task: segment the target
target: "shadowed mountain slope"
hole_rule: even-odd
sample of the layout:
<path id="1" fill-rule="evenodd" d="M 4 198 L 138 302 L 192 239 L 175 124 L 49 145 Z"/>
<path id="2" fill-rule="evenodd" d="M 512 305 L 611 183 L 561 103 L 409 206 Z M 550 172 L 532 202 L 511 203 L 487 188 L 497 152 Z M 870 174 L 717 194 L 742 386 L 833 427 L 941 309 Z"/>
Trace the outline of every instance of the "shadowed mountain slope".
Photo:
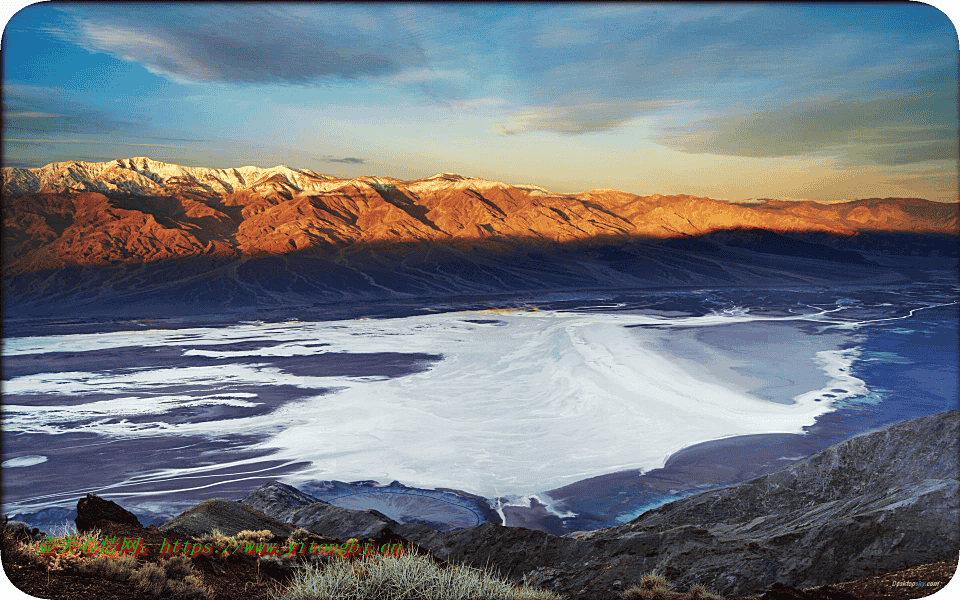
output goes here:
<path id="1" fill-rule="evenodd" d="M 600 597 L 599 590 L 617 590 L 616 581 L 633 581 L 654 568 L 683 589 L 699 582 L 724 595 L 743 595 L 761 591 L 778 582 L 798 587 L 826 585 L 935 561 L 956 561 L 960 547 L 960 511 L 958 491 L 960 467 L 960 412 L 955 410 L 908 421 L 842 442 L 777 472 L 743 483 L 691 496 L 647 512 L 626 525 L 559 537 L 538 531 L 487 525 L 445 534 L 414 525 L 401 525 L 395 531 L 444 559 L 496 567 L 513 576 L 530 575 L 555 590 L 576 597 Z"/>
<path id="2" fill-rule="evenodd" d="M 898 281 L 928 269 L 956 268 L 958 206 L 915 199 L 873 199 L 834 204 L 772 201 L 747 205 L 689 196 L 639 196 L 613 190 L 595 190 L 579 194 L 557 194 L 532 185 L 516 185 L 446 174 L 408 182 L 372 176 L 345 180 L 287 167 L 216 169 L 171 165 L 140 157 L 103 163 L 55 163 L 40 169 L 3 169 L 4 231 L 3 235 L 4 295 L 9 314 L 43 314 L 50 311 L 96 312 L 108 302 L 114 310 L 148 313 L 160 307 L 173 312 L 202 312 L 219 308 L 569 290 Z"/>
<path id="3" fill-rule="evenodd" d="M 285 484 L 270 483 L 252 492 L 242 503 L 204 502 L 160 528 L 197 536 L 238 516 L 260 515 L 261 522 L 272 519 L 308 529 L 321 536 L 343 538 L 394 533 L 443 560 L 494 569 L 511 578 L 528 580 L 571 598 L 612 598 L 645 573 L 656 569 L 682 591 L 698 583 L 729 597 L 762 592 L 777 582 L 800 588 L 827 585 L 940 561 L 956 562 L 960 546 L 960 411 L 953 410 L 904 422 L 839 443 L 783 469 L 750 481 L 690 496 L 645 513 L 624 526 L 557 536 L 541 531 L 491 524 L 445 532 L 423 524 L 399 524 L 373 511 L 358 511 L 335 507 Z"/>

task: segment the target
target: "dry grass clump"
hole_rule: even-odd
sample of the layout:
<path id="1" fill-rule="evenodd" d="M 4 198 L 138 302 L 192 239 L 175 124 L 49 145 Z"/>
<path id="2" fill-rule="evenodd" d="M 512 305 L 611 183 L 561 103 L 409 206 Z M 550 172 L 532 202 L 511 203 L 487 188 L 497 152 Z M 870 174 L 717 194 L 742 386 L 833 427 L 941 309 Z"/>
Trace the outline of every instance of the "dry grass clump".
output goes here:
<path id="1" fill-rule="evenodd" d="M 246 530 L 241 531 L 233 537 L 237 540 L 249 541 L 256 542 L 265 542 L 273 538 L 274 534 L 268 529 L 256 531 Z"/>
<path id="2" fill-rule="evenodd" d="M 297 570 L 292 581 L 286 587 L 272 593 L 275 600 L 501 600 L 561 600 L 559 596 L 547 591 L 525 586 L 516 586 L 482 570 L 459 565 L 441 568 L 427 557 L 413 552 L 407 552 L 400 556 L 382 555 L 371 555 L 355 561 L 333 561 L 321 566 L 305 566 Z"/>
<path id="3" fill-rule="evenodd" d="M 302 527 L 298 527 L 288 535 L 288 540 L 297 541 L 301 541 L 311 537 L 316 537 L 316 534 Z"/>
<path id="4" fill-rule="evenodd" d="M 269 531 L 254 532 L 247 530 L 242 531 L 234 536 L 229 536 L 225 534 L 220 530 L 215 528 L 208 534 L 201 537 L 198 541 L 203 545 L 211 543 L 214 551 L 210 556 L 224 560 L 228 559 L 231 555 L 240 553 L 243 546 L 241 542 L 241 534 L 247 540 L 251 540 L 259 538 L 264 533 L 269 534 Z"/>
<path id="5" fill-rule="evenodd" d="M 40 545 L 40 541 L 26 540 L 19 538 L 10 530 L 4 528 L 2 532 L 2 551 L 4 555 L 8 555 L 13 559 L 19 562 L 24 562 L 35 565 L 43 565 L 46 557 L 39 555 Z"/>
<path id="6" fill-rule="evenodd" d="M 710 592 L 703 586 L 699 584 L 696 584 L 690 588 L 687 593 L 687 597 L 693 600 L 722 600 L 721 597 Z"/>
<path id="7" fill-rule="evenodd" d="M 182 554 L 177 554 L 161 562 L 160 564 L 164 570 L 167 578 L 177 580 L 185 578 L 187 576 L 195 574 L 193 568 L 191 560 Z"/>
<path id="8" fill-rule="evenodd" d="M 50 544 L 48 540 L 35 540 L 18 534 L 17 529 L 2 527 L 2 547 L 4 555 L 9 552 L 14 560 L 35 565 L 48 571 L 63 571 L 120 582 L 129 582 L 142 591 L 153 595 L 186 600 L 201 600 L 215 596 L 213 590 L 204 584 L 189 558 L 183 555 L 175 555 L 158 563 L 150 562 L 139 563 L 135 554 L 102 554 L 104 539 L 101 531 L 95 530 L 78 534 L 56 535 L 51 537 L 63 539 L 57 543 L 60 549 L 52 554 L 40 554 Z"/>
<path id="9" fill-rule="evenodd" d="M 158 596 L 165 591 L 167 584 L 167 578 L 164 569 L 156 563 L 144 563 L 144 565 L 135 572 L 132 577 L 132 581 L 139 590 Z"/>
<path id="10" fill-rule="evenodd" d="M 621 600 L 721 600 L 721 597 L 714 595 L 701 585 L 697 584 L 684 593 L 672 591 L 669 581 L 662 575 L 653 570 L 652 572 L 642 575 L 639 583 L 629 588 L 620 595 Z"/>
<path id="11" fill-rule="evenodd" d="M 116 558 L 105 556 L 96 556 L 84 559 L 78 563 L 77 568 L 80 573 L 92 576 L 101 576 L 107 579 L 121 582 L 129 580 L 137 570 L 137 560 L 135 556 L 128 554 Z"/>
<path id="12" fill-rule="evenodd" d="M 157 596 L 188 599 L 197 599 L 212 598 L 214 594 L 212 589 L 204 584 L 201 577 L 195 572 L 189 559 L 181 555 L 176 555 L 170 558 L 162 560 L 158 563 L 145 563 L 131 575 L 131 580 L 136 586 L 138 590 Z"/>
<path id="13" fill-rule="evenodd" d="M 234 538 L 227 536 L 219 529 L 215 528 L 208 534 L 201 537 L 199 541 L 205 544 L 211 542 L 218 546 L 225 545 Z"/>
<path id="14" fill-rule="evenodd" d="M 187 600 L 213 598 L 215 594 L 213 590 L 209 586 L 205 585 L 200 577 L 196 575 L 189 575 L 180 580 L 172 580 L 168 581 L 168 589 L 170 596 Z"/>
<path id="15" fill-rule="evenodd" d="M 225 534 L 219 529 L 215 528 L 210 533 L 200 537 L 198 541 L 204 546 L 208 543 L 212 543 L 212 547 L 219 550 L 226 549 L 235 549 L 238 545 L 236 538 L 236 536 L 229 536 Z M 218 552 L 214 552 L 213 555 L 215 556 L 219 555 L 224 556 Z"/>
<path id="16" fill-rule="evenodd" d="M 3 544 L 4 552 L 10 552 L 12 556 L 18 559 L 50 571 L 79 571 L 82 564 L 88 560 L 92 553 L 82 554 L 81 549 L 95 549 L 98 553 L 102 547 L 103 541 L 102 533 L 97 529 L 80 535 L 65 536 L 65 540 L 58 542 L 60 550 L 52 554 L 42 552 L 50 546 L 49 538 L 35 539 L 18 535 L 17 531 L 5 526 L 3 530 Z M 63 542 L 69 544 L 69 550 L 64 550 Z"/>

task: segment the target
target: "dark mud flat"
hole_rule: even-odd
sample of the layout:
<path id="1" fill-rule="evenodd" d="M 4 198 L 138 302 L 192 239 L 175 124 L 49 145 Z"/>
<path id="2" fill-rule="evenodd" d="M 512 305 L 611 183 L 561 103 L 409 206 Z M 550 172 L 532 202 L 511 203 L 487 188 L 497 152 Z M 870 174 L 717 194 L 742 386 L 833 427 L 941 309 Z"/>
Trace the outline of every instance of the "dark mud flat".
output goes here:
<path id="1" fill-rule="evenodd" d="M 117 391 L 91 388 L 77 393 L 25 393 L 5 397 L 5 404 L 31 408 L 7 413 L 5 417 L 23 419 L 25 431 L 3 435 L 4 482 L 3 495 L 4 511 L 44 529 L 69 521 L 77 498 L 90 491 L 126 502 L 146 523 L 161 522 L 178 511 L 178 507 L 190 506 L 210 497 L 242 498 L 253 486 L 297 471 L 309 463 L 293 460 L 269 460 L 270 449 L 249 450 L 274 432 L 262 429 L 247 435 L 200 435 L 176 433 L 176 427 L 208 423 L 212 425 L 265 416 L 283 406 L 329 392 L 322 388 L 304 388 L 286 384 L 254 385 L 226 381 L 215 389 L 187 382 L 149 380 Z M 254 352 L 278 345 L 266 339 L 220 344 L 193 343 L 187 334 L 181 342 L 162 346 L 135 345 L 84 351 L 63 351 L 5 356 L 2 365 L 4 382 L 23 376 L 56 377 L 57 373 L 82 372 L 123 376 L 146 370 L 239 365 L 276 368 L 295 376 L 394 377 L 420 372 L 442 357 L 436 355 L 389 353 L 335 353 L 300 356 L 233 356 L 225 358 L 186 354 L 192 350 L 219 352 Z M 134 396 L 144 401 L 130 403 L 130 413 L 118 409 L 103 415 L 95 407 Z M 30 409 L 65 416 L 30 424 Z M 134 430 L 133 436 L 106 434 L 102 428 L 112 425 Z M 153 398 L 178 397 L 185 403 L 167 401 L 147 409 Z M 239 405 L 230 401 L 231 397 L 245 400 Z M 319 342 L 304 346 L 326 346 Z M 225 397 L 222 402 L 210 395 Z M 158 435 L 148 434 L 155 427 Z"/>
<path id="2" fill-rule="evenodd" d="M 561 531 L 568 532 L 620 525 L 659 505 L 704 490 L 745 481 L 782 468 L 820 449 L 816 440 L 799 434 L 766 434 L 734 437 L 697 444 L 672 455 L 663 468 L 648 471 L 630 470 L 590 478 L 545 493 L 555 509 L 576 512 L 577 517 L 563 519 Z M 513 508 L 518 520 L 529 522 L 528 527 L 555 532 L 559 518 L 540 507 L 525 509 Z"/>
<path id="3" fill-rule="evenodd" d="M 276 479 L 304 467 L 304 463 L 287 463 L 263 458 L 268 452 L 256 452 L 246 449 L 258 440 L 253 436 L 233 436 L 212 440 L 197 436 L 160 436 L 130 440 L 106 440 L 94 434 L 72 433 L 58 436 L 57 447 L 47 446 L 34 451 L 47 457 L 46 462 L 19 469 L 5 469 L 3 500 L 5 506 L 14 501 L 24 508 L 8 515 L 48 531 L 74 518 L 77 499 L 90 492 L 124 502 L 146 524 L 162 523 L 183 509 L 213 497 L 241 498 L 255 485 Z M 19 454 L 18 448 L 35 448 L 38 436 L 4 436 L 4 457 Z M 175 472 L 180 468 L 194 470 L 198 467 L 209 467 L 201 475 L 179 478 Z M 55 503 L 71 510 L 31 510 L 31 506 L 49 505 Z M 104 481 L 107 473 L 112 481 Z"/>
<path id="4" fill-rule="evenodd" d="M 692 494 L 715 488 L 744 482 L 784 468 L 821 450 L 864 431 L 870 431 L 898 421 L 889 407 L 859 406 L 822 415 L 805 434 L 768 434 L 730 437 L 694 445 L 671 455 L 663 468 L 648 471 L 630 470 L 593 477 L 542 494 L 554 510 L 578 513 L 576 517 L 560 519 L 542 506 L 511 507 L 507 524 L 554 532 L 570 532 L 616 526 L 628 522 L 646 511 Z"/>
<path id="5" fill-rule="evenodd" d="M 152 369 L 197 366 L 216 366 L 226 364 L 251 364 L 275 366 L 294 375 L 313 375 L 355 377 L 381 376 L 394 377 L 420 372 L 442 357 L 434 354 L 414 353 L 344 353 L 314 354 L 303 356 L 262 356 L 258 355 L 221 358 L 185 353 L 192 351 L 229 352 L 244 352 L 269 349 L 277 345 L 258 341 L 214 345 L 186 344 L 154 347 L 134 346 L 73 352 L 53 352 L 4 356 L 2 370 L 4 380 L 29 375 L 78 371 L 90 372 L 107 371 L 117 373 L 132 372 L 146 368 Z"/>
<path id="6" fill-rule="evenodd" d="M 957 408 L 957 306 L 950 305 L 920 312 L 911 320 L 891 321 L 893 327 L 860 328 L 855 342 L 865 350 L 853 367 L 853 375 L 864 380 L 875 396 L 857 399 L 834 411 L 822 415 L 802 434 L 768 434 L 730 437 L 693 445 L 671 455 L 663 468 L 644 472 L 632 470 L 601 475 L 558 488 L 541 495 L 554 509 L 574 511 L 578 516 L 562 520 L 564 532 L 620 525 L 657 506 L 707 489 L 739 483 L 781 469 L 824 448 L 863 433 L 879 429 L 901 421 Z M 733 335 L 738 329 L 759 337 L 776 331 L 775 340 L 791 333 L 798 343 L 813 332 L 810 325 L 788 326 L 767 323 L 740 327 L 707 328 L 695 338 L 721 351 L 744 340 L 744 336 Z M 507 519 L 530 527 L 554 532 L 558 518 L 541 507 L 513 508 L 514 517 Z M 665 339 L 664 346 L 684 357 L 698 348 L 685 344 L 682 335 Z M 770 387 L 755 388 L 752 393 L 794 394 L 804 390 L 796 385 L 777 389 Z M 769 358 L 761 363 L 768 371 L 763 379 L 771 379 L 780 363 L 767 351 Z M 803 382 L 810 373 L 802 373 L 792 364 L 790 380 Z M 937 301 L 956 300 L 950 293 L 930 294 Z M 711 371 L 725 377 L 719 368 Z M 883 295 L 878 301 L 891 299 Z M 754 342 L 766 342 L 762 337 Z"/>

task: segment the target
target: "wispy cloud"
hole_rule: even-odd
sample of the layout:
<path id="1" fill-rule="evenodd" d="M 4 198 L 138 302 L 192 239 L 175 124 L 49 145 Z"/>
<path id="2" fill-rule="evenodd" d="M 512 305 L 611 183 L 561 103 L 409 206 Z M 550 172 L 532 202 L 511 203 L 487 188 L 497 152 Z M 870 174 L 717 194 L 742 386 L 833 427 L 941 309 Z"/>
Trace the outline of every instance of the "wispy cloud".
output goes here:
<path id="1" fill-rule="evenodd" d="M 572 135 L 610 131 L 620 127 L 629 120 L 675 105 L 675 102 L 668 100 L 658 100 L 643 102 L 624 101 L 598 102 L 565 106 L 549 106 L 526 110 L 510 115 L 496 126 L 497 133 L 501 135 L 514 135 L 519 133 L 537 131 L 548 131 L 568 135 Z"/>
<path id="2" fill-rule="evenodd" d="M 846 160 L 890 164 L 948 156 L 956 146 L 957 74 L 956 35 L 949 21 L 927 6 L 907 7 L 872 6 L 863 12 L 828 11 L 816 7 L 744 5 L 709 7 L 622 6 L 561 8 L 561 15 L 551 21 L 549 10 L 538 14 L 527 37 L 517 47 L 517 66 L 528 78 L 526 105 L 538 108 L 512 111 L 494 129 L 502 135 L 545 130 L 567 135 L 615 130 L 650 109 L 684 108 L 654 124 L 654 141 L 681 152 L 761 157 L 793 156 L 832 150 Z M 907 148 L 893 128 L 906 125 L 923 138 Z M 594 43 L 578 44 L 592 31 L 604 32 Z M 924 35 L 904 35 L 912 29 Z"/>
<path id="3" fill-rule="evenodd" d="M 334 163 L 359 164 L 365 164 L 365 160 L 360 158 L 352 157 L 322 157 L 323 162 Z"/>
<path id="4" fill-rule="evenodd" d="M 19 112 L 10 112 L 4 113 L 4 118 L 9 119 L 43 118 L 61 118 L 67 116 L 63 114 L 37 112 L 21 111 Z"/>
<path id="5" fill-rule="evenodd" d="M 50 29 L 51 33 L 95 52 L 103 52 L 124 60 L 138 62 L 153 72 L 181 80 L 199 82 L 315 84 L 327 78 L 343 79 L 394 74 L 408 68 L 424 65 L 424 55 L 417 41 L 391 18 L 389 10 L 357 5 L 348 10 L 336 5 L 257 4 L 233 5 L 150 4 L 80 5 L 60 8 L 71 17 L 70 26 Z"/>
<path id="6" fill-rule="evenodd" d="M 92 105 L 76 95 L 68 96 L 59 89 L 40 86 L 5 84 L 3 90 L 3 114 L 5 130 L 37 134 L 66 133 L 116 133 L 142 131 L 143 121 L 132 115 L 122 115 Z"/>
<path id="7" fill-rule="evenodd" d="M 175 149 L 182 149 L 182 146 L 166 144 L 150 143 L 130 143 L 113 140 L 73 139 L 40 139 L 18 138 L 4 138 L 3 143 L 26 144 L 34 144 L 38 145 L 49 144 L 107 144 L 113 146 L 146 147 L 166 148 Z"/>
<path id="8" fill-rule="evenodd" d="M 942 84 L 926 93 L 901 92 L 871 97 L 842 97 L 778 105 L 762 111 L 725 112 L 684 126 L 664 128 L 657 141 L 669 147 L 686 152 L 758 157 L 774 157 L 829 152 L 844 156 L 849 161 L 894 165 L 929 160 L 940 160 L 957 156 L 957 121 L 954 112 L 956 108 L 956 87 Z"/>

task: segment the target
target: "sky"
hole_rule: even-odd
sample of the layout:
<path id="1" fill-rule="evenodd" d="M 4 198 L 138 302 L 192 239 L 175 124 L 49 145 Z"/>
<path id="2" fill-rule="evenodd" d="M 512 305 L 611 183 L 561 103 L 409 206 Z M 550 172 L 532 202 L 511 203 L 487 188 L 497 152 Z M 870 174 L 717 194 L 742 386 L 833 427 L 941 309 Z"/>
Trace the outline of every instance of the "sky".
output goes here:
<path id="1" fill-rule="evenodd" d="M 829 201 L 875 197 L 916 197 L 958 202 L 958 36 L 950 17 L 934 6 L 917 3 L 812 4 L 500 3 L 243 4 L 215 3 L 12 3 L 4 1 L 3 53 L 3 166 L 35 167 L 66 160 L 102 161 L 137 156 L 192 166 L 226 167 L 286 165 L 341 177 L 376 175 L 409 180 L 444 172 L 514 183 L 532 183 L 560 193 L 611 187 L 638 194 L 690 194 L 737 201 L 764 197 Z"/>

